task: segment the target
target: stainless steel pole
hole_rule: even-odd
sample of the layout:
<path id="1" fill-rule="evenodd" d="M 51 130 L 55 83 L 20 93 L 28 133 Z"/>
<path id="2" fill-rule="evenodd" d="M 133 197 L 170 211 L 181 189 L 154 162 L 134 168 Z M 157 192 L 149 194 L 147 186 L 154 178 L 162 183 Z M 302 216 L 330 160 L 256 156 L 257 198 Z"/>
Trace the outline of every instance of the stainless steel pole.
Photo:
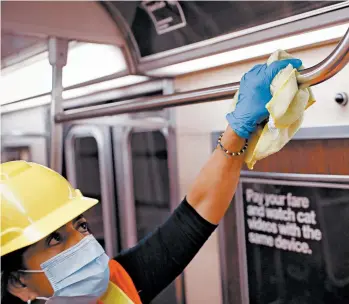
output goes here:
<path id="1" fill-rule="evenodd" d="M 52 76 L 51 107 L 51 115 L 50 150 L 50 168 L 61 174 L 62 170 L 62 159 L 63 137 L 63 128 L 62 124 L 57 124 L 55 121 L 55 115 L 63 111 L 62 100 L 63 100 L 62 96 L 63 88 L 62 82 L 63 68 L 66 64 L 67 60 L 68 41 L 55 38 L 49 38 L 49 61 L 52 67 Z"/>
<path id="2" fill-rule="evenodd" d="M 208 102 L 223 100 L 231 97 L 236 93 L 239 88 L 239 82 L 191 91 L 182 92 L 164 96 L 141 98 L 132 100 L 82 108 L 58 113 L 55 118 L 56 122 L 62 122 L 97 117 L 160 109 L 169 107 Z M 349 62 L 349 28 L 345 35 L 336 48 L 324 61 L 313 67 L 302 71 L 298 78 L 298 82 L 302 85 L 307 86 L 318 84 L 332 77 L 342 69 Z"/>
<path id="3" fill-rule="evenodd" d="M 309 69 L 305 70 L 298 78 L 298 82 L 303 85 L 310 86 L 318 84 L 327 80 L 335 75 L 346 66 L 349 61 L 349 27 L 346 33 L 333 52 L 327 57 L 323 61 Z"/>

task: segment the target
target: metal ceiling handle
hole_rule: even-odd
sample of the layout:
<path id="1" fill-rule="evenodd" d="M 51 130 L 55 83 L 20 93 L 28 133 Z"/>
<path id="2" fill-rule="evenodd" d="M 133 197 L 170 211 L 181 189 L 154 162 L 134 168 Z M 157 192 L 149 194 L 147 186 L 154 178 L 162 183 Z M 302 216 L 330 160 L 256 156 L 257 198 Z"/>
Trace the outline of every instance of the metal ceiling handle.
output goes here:
<path id="1" fill-rule="evenodd" d="M 155 110 L 176 106 L 216 101 L 232 98 L 239 88 L 240 83 L 236 82 L 197 90 L 183 92 L 162 96 L 141 98 L 112 103 L 104 105 L 92 106 L 79 109 L 69 110 L 62 113 L 58 113 L 54 118 L 57 123 L 75 120 L 128 113 Z M 332 77 L 340 71 L 349 61 L 349 28 L 345 35 L 332 53 L 324 60 L 311 68 L 303 70 L 297 78 L 299 83 L 304 86 L 309 86 L 321 83 Z"/>

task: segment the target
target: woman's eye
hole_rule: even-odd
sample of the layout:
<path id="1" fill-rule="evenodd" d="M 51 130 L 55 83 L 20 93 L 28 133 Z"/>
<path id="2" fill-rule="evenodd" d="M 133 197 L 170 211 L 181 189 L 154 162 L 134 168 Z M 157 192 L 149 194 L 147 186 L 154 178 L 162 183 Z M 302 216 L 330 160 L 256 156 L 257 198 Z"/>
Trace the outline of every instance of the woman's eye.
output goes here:
<path id="1" fill-rule="evenodd" d="M 51 234 L 48 240 L 48 244 L 49 246 L 53 246 L 58 244 L 62 241 L 62 237 L 59 232 L 55 232 Z"/>
<path id="2" fill-rule="evenodd" d="M 78 231 L 82 233 L 84 233 L 89 232 L 89 226 L 87 222 L 81 222 L 78 226 Z"/>

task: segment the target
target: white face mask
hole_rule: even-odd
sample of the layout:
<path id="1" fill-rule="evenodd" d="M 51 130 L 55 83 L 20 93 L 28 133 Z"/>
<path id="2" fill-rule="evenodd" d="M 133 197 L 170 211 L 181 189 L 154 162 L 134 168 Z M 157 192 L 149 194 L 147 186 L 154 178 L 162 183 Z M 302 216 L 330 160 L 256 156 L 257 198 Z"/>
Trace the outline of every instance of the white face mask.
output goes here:
<path id="1" fill-rule="evenodd" d="M 44 272 L 51 284 L 55 294 L 51 298 L 37 297 L 37 299 L 47 300 L 47 303 L 51 304 L 70 303 L 74 304 L 91 303 L 96 303 L 99 298 L 104 294 L 107 289 L 109 281 L 109 258 L 102 247 L 91 234 L 82 239 L 79 243 L 57 255 L 40 265 L 43 270 L 21 270 L 21 272 L 34 273 L 39 273 Z"/>

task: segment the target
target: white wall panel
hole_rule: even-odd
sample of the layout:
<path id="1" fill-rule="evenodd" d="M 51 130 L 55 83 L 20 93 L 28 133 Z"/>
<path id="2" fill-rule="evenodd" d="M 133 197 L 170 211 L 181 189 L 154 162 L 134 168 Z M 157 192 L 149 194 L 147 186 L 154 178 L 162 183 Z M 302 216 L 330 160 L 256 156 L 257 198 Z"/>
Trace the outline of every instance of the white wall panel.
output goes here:
<path id="1" fill-rule="evenodd" d="M 19 111 L 5 113 L 1 115 L 1 134 L 7 134 L 12 132 L 35 133 L 41 133 L 50 132 L 46 128 L 47 110 L 43 107 L 38 107 L 34 108 L 31 108 Z"/>

